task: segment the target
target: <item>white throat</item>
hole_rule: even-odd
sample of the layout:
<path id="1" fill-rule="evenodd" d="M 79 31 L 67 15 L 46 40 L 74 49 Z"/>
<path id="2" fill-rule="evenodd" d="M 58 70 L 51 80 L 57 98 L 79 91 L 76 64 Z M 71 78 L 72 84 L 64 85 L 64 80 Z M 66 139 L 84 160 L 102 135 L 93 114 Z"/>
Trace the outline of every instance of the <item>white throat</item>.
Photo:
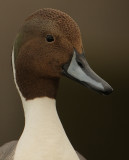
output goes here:
<path id="1" fill-rule="evenodd" d="M 14 80 L 15 82 L 21 98 L 24 110 L 25 116 L 25 126 L 22 134 L 18 142 L 15 153 L 14 158 L 14 160 L 79 160 L 79 159 L 66 134 L 61 123 L 57 113 L 55 99 L 49 98 L 48 97 L 36 98 L 32 100 L 25 100 L 25 99 L 22 95 L 17 85 L 15 75 L 14 55 L 14 51 L 12 54 L 12 63 L 14 76 Z"/>
<path id="2" fill-rule="evenodd" d="M 42 97 L 44 98 L 37 98 L 33 100 L 24 101 L 23 104 L 24 109 L 25 113 L 25 127 L 17 146 L 14 158 L 14 160 L 69 160 L 67 159 L 74 160 L 79 160 L 76 153 L 68 139 L 62 125 L 60 121 L 56 110 L 55 99 L 53 99 L 46 97 Z"/>

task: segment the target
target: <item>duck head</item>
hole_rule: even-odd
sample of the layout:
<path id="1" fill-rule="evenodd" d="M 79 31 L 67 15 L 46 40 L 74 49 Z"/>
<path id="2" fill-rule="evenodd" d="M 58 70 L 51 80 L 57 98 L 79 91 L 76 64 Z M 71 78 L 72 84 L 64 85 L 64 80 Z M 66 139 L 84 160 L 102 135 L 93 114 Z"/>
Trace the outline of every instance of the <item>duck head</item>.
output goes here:
<path id="1" fill-rule="evenodd" d="M 38 97 L 46 96 L 51 98 L 55 98 L 56 96 L 59 80 L 61 76 L 65 75 L 70 78 L 77 81 L 87 87 L 91 88 L 96 91 L 103 94 L 107 94 L 111 93 L 113 89 L 112 89 L 110 85 L 101 78 L 91 69 L 86 60 L 83 48 L 80 31 L 78 26 L 74 20 L 70 16 L 65 13 L 58 10 L 52 9 L 42 9 L 34 13 L 26 19 L 17 36 L 15 41 L 14 48 L 14 63 L 16 82 L 22 95 L 27 99 L 32 99 Z"/>

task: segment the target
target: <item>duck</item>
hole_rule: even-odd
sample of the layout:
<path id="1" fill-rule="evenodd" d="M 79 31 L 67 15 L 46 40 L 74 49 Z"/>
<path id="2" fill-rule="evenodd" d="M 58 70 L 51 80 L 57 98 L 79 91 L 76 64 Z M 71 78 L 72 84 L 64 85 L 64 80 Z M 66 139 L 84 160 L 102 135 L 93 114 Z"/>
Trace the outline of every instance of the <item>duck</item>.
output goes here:
<path id="1" fill-rule="evenodd" d="M 67 136 L 59 117 L 56 108 L 56 99 L 60 78 L 64 76 L 78 82 L 84 86 L 92 89 L 101 94 L 106 95 L 110 94 L 114 89 L 104 80 L 95 73 L 90 67 L 87 61 L 83 47 L 80 29 L 77 23 L 67 14 L 59 10 L 50 8 L 43 8 L 33 13 L 28 17 L 26 18 L 17 35 L 13 46 L 12 55 L 12 65 L 15 85 L 21 98 L 24 111 L 25 121 L 25 125 L 22 133 L 18 141 L 12 141 L 0 147 L 0 160 L 87 160 L 82 155 L 75 150 Z"/>

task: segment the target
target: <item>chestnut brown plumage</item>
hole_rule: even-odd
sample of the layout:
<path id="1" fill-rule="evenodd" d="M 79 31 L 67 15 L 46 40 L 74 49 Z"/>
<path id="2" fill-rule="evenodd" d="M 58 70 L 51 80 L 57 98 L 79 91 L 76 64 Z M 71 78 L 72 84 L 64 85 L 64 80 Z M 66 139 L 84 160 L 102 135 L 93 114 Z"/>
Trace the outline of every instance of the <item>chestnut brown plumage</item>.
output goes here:
<path id="1" fill-rule="evenodd" d="M 52 9 L 42 9 L 34 13 L 26 19 L 16 39 L 14 47 L 15 62 L 16 76 L 16 81 L 23 96 L 27 99 L 32 99 L 38 97 L 47 96 L 55 99 L 58 86 L 59 80 L 62 74 L 62 66 L 66 63 L 71 60 L 74 48 L 79 52 L 77 53 L 82 53 L 82 44 L 80 31 L 78 26 L 74 20 L 70 16 L 65 13 L 58 10 Z M 48 35 L 52 35 L 55 40 L 52 42 L 47 42 L 46 37 Z"/>

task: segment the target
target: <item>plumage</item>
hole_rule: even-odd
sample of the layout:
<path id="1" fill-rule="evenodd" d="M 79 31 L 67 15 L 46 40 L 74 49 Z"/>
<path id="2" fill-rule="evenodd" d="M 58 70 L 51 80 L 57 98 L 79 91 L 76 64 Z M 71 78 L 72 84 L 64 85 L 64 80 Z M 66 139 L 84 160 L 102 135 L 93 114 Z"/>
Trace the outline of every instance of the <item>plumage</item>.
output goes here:
<path id="1" fill-rule="evenodd" d="M 25 117 L 25 126 L 22 135 L 18 141 L 13 141 L 4 145 L 0 149 L 0 160 L 87 160 L 77 152 L 75 150 L 69 140 L 65 132 L 56 110 L 56 97 L 60 78 L 65 75 L 67 77 L 77 81 L 85 86 L 86 86 L 103 94 L 110 94 L 113 90 L 110 85 L 101 78 L 91 69 L 86 60 L 83 49 L 80 30 L 77 24 L 70 16 L 63 12 L 58 10 L 48 8 L 46 9 L 38 10 L 27 18 L 19 31 L 14 44 L 12 54 L 12 63 L 14 79 L 16 86 L 22 101 Z"/>
<path id="2" fill-rule="evenodd" d="M 12 141 L 10 142 L 9 142 L 0 147 L 0 160 L 13 160 L 16 147 L 18 141 Z M 76 151 L 78 156 L 80 160 L 86 160 L 80 153 Z"/>

